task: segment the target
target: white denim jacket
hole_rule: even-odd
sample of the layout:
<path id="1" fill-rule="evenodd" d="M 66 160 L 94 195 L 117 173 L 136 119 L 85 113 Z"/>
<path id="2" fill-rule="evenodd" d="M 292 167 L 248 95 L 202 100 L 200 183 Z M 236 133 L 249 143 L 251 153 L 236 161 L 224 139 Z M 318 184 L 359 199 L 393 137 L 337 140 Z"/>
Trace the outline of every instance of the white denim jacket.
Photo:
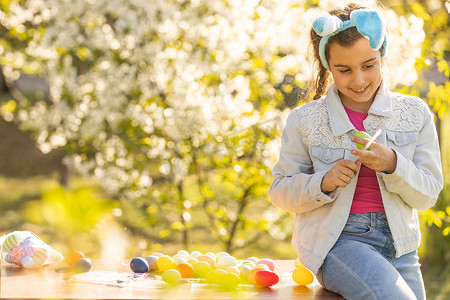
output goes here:
<path id="1" fill-rule="evenodd" d="M 292 243 L 302 263 L 313 272 L 317 273 L 325 258 L 339 237 L 348 218 L 357 181 L 357 176 L 344 188 L 338 188 L 329 194 L 322 193 L 320 186 L 323 176 L 337 161 L 343 159 L 352 160 L 355 156 L 350 152 L 356 146 L 350 139 L 357 131 L 350 121 L 339 98 L 336 86 L 332 84 L 326 96 L 295 108 L 288 116 L 282 138 L 280 156 L 273 169 L 273 181 L 269 189 L 269 193 L 272 203 L 281 209 L 295 214 L 295 222 Z M 386 214 L 394 242 L 397 257 L 417 249 L 420 243 L 420 233 L 417 210 L 426 210 L 434 205 L 443 186 L 443 179 L 438 139 L 432 115 L 426 103 L 419 98 L 390 92 L 383 83 L 368 112 L 368 116 L 364 121 L 365 130 L 372 135 L 379 127 L 384 130 L 377 140 L 396 151 L 397 159 L 396 170 L 391 174 L 376 172 Z"/>

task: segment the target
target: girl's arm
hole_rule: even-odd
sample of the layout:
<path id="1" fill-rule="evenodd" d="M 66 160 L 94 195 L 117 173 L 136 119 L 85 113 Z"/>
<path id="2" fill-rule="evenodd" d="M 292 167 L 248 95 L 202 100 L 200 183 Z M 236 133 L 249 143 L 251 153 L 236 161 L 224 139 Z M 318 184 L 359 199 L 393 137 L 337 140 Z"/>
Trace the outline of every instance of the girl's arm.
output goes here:
<path id="1" fill-rule="evenodd" d="M 336 194 L 336 190 L 328 195 L 321 191 L 321 184 L 326 171 L 314 173 L 312 163 L 307 146 L 303 143 L 299 128 L 299 122 L 297 112 L 294 108 L 288 116 L 281 140 L 281 148 L 279 160 L 275 165 L 272 172 L 273 176 L 273 181 L 269 189 L 269 194 L 273 204 L 283 210 L 294 213 L 302 213 L 322 206 L 335 200 Z"/>
<path id="2" fill-rule="evenodd" d="M 428 107 L 424 104 L 425 120 L 424 124 L 419 132 L 418 140 L 414 155 L 412 160 L 406 158 L 396 150 L 396 157 L 397 161 L 395 170 L 392 174 L 380 173 L 386 186 L 386 189 L 390 192 L 397 193 L 402 199 L 406 203 L 410 206 L 419 210 L 425 210 L 431 207 L 435 204 L 439 194 L 443 187 L 443 178 L 440 154 L 438 139 L 432 115 Z"/>

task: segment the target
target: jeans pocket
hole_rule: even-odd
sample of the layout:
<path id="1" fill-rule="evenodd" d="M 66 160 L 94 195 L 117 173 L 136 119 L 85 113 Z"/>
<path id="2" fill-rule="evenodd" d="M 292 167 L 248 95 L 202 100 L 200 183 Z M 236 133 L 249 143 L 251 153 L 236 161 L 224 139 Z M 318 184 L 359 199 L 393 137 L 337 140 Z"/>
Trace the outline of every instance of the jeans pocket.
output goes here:
<path id="1" fill-rule="evenodd" d="M 342 232 L 344 234 L 358 236 L 364 236 L 369 234 L 373 232 L 374 228 L 367 224 L 363 223 L 351 222 L 353 223 L 347 223 L 344 228 Z"/>

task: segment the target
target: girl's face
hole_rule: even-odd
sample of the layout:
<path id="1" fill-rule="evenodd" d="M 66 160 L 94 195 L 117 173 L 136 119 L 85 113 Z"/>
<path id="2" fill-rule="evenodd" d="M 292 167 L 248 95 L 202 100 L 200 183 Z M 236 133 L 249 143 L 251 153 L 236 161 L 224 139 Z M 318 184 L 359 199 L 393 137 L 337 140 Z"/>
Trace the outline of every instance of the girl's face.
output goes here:
<path id="1" fill-rule="evenodd" d="M 380 51 L 373 50 L 369 44 L 369 40 L 365 38 L 361 38 L 349 47 L 344 47 L 335 42 L 330 45 L 329 50 L 329 57 L 328 61 L 332 75 L 343 105 L 350 109 L 361 112 L 367 113 L 374 99 L 382 80 L 381 61 L 381 55 Z"/>

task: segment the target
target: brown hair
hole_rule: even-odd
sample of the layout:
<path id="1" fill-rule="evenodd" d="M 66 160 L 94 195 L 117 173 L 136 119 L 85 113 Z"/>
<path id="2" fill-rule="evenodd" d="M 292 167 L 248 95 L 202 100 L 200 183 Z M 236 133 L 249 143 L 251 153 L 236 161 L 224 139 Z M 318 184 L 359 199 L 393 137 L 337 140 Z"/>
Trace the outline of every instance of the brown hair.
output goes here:
<path id="1" fill-rule="evenodd" d="M 322 37 L 320 36 L 311 28 L 310 33 L 311 43 L 312 43 L 315 61 L 318 66 L 318 72 L 313 88 L 315 91 L 313 98 L 315 100 L 323 96 L 331 83 L 330 76 L 330 71 L 323 66 L 320 59 L 319 48 L 320 41 Z M 336 42 L 345 47 L 351 46 L 358 40 L 363 37 L 355 27 L 351 27 L 333 36 L 330 37 L 325 48 L 325 53 L 328 61 L 329 57 L 329 47 L 332 43 Z M 343 21 L 350 20 L 350 13 L 355 10 L 361 9 L 365 9 L 365 7 L 352 3 L 343 8 L 337 8 L 329 11 L 330 14 L 339 17 Z"/>

